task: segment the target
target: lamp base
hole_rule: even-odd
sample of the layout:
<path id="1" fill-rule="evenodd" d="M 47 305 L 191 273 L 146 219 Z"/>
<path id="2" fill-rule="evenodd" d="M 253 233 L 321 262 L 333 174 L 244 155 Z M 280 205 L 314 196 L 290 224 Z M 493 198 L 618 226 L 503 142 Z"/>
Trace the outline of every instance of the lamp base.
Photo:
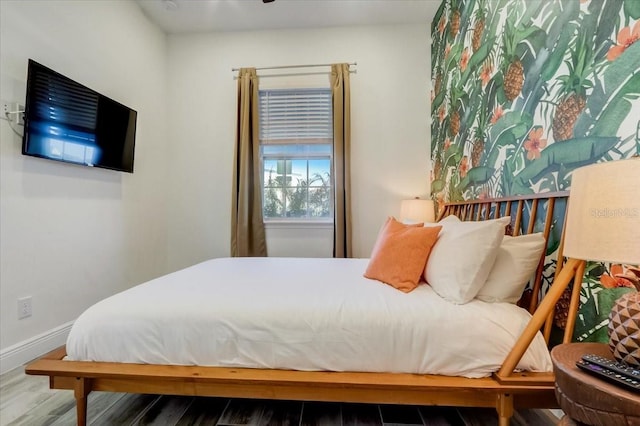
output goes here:
<path id="1" fill-rule="evenodd" d="M 624 295 L 617 299 L 613 307 L 609 316 L 608 335 L 609 333 L 609 345 L 616 360 L 623 362 L 630 366 L 636 367 L 640 367 L 640 292 L 632 292 Z"/>

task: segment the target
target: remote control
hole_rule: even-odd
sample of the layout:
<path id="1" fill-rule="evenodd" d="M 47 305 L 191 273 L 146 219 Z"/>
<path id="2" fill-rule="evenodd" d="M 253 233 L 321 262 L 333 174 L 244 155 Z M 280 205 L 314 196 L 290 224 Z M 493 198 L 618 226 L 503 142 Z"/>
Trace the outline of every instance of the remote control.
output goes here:
<path id="1" fill-rule="evenodd" d="M 622 363 L 617 362 L 613 360 L 600 356 L 593 354 L 586 354 L 582 356 L 583 360 L 600 366 L 613 371 L 618 374 L 640 381 L 640 369 L 634 368 Z"/>
<path id="2" fill-rule="evenodd" d="M 633 378 L 622 375 L 602 366 L 588 362 L 588 361 L 581 360 L 576 362 L 576 366 L 585 371 L 599 378 L 609 381 L 614 384 L 620 385 L 633 392 L 640 393 L 640 378 Z"/>

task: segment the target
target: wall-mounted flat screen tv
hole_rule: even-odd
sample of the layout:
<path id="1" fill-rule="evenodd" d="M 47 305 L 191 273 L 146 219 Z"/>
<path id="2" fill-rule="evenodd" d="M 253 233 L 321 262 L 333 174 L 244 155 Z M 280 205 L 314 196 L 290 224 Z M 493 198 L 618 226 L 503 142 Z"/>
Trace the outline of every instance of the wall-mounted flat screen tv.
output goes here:
<path id="1" fill-rule="evenodd" d="M 82 165 L 116 170 L 133 173 L 137 112 L 129 108 L 30 59 L 28 65 L 24 131 L 22 143 L 22 153 L 26 155 Z"/>

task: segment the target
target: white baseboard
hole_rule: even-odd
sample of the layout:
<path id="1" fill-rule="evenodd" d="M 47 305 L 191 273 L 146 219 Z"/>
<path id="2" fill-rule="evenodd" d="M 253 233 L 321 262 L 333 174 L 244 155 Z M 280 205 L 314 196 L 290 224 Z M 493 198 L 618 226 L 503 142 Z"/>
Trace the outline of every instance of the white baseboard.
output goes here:
<path id="1" fill-rule="evenodd" d="M 0 351 L 0 375 L 19 367 L 40 356 L 64 344 L 74 321 L 71 321 L 62 325 L 36 336 L 18 343 Z"/>

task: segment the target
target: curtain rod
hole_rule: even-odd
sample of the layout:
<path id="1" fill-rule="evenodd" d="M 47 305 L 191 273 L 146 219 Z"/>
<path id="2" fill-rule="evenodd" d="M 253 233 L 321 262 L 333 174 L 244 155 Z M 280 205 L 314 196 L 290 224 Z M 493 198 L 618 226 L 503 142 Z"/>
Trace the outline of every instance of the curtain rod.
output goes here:
<path id="1" fill-rule="evenodd" d="M 327 64 L 318 64 L 296 65 L 275 66 L 265 67 L 255 67 L 256 70 L 264 70 L 277 69 L 298 68 L 321 67 L 330 66 L 334 64 L 329 63 Z M 348 63 L 349 66 L 356 66 L 358 62 L 354 62 L 352 63 Z M 232 68 L 232 71 L 238 71 L 242 68 Z"/>
<path id="2" fill-rule="evenodd" d="M 284 77 L 306 76 L 319 75 L 329 75 L 331 72 L 300 72 L 280 74 L 274 74 L 262 75 L 258 77 L 260 78 Z M 350 70 L 349 73 L 352 74 L 357 74 L 357 70 Z M 233 79 L 236 80 L 240 77 L 234 74 Z"/>

